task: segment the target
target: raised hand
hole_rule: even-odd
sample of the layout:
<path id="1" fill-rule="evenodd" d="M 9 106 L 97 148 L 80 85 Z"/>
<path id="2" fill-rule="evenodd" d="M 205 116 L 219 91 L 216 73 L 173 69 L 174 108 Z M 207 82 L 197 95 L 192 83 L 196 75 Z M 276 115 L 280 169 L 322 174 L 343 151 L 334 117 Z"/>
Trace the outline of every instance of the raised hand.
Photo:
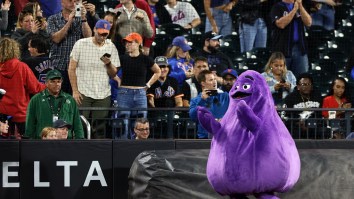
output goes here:
<path id="1" fill-rule="evenodd" d="M 1 9 L 4 10 L 9 10 L 11 5 L 11 2 L 9 0 L 5 0 L 5 2 L 1 4 Z"/>

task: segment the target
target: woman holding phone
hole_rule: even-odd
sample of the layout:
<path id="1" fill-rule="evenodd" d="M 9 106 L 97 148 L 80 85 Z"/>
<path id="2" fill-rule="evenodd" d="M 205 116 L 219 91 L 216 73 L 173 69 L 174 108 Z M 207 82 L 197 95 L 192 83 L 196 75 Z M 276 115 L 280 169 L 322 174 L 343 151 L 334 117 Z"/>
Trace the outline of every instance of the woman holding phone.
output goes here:
<path id="1" fill-rule="evenodd" d="M 345 79 L 341 77 L 336 77 L 332 82 L 332 83 L 330 87 L 330 91 L 327 96 L 323 99 L 323 107 L 321 108 L 341 108 L 345 109 L 350 108 L 352 107 L 350 101 L 349 91 L 347 85 L 347 83 Z M 346 111 L 336 111 L 335 116 L 337 118 L 344 118 L 345 112 Z M 329 111 L 323 111 L 322 113 L 323 117 L 328 118 L 329 116 Z"/>
<path id="2" fill-rule="evenodd" d="M 273 53 L 272 53 L 266 65 L 264 70 L 266 71 L 261 74 L 265 77 L 265 78 L 268 85 L 272 94 L 276 106 L 281 106 L 283 102 L 283 99 L 291 92 L 292 92 L 296 85 L 296 78 L 292 72 L 288 70 L 287 71 L 285 56 L 280 52 L 275 52 Z"/>

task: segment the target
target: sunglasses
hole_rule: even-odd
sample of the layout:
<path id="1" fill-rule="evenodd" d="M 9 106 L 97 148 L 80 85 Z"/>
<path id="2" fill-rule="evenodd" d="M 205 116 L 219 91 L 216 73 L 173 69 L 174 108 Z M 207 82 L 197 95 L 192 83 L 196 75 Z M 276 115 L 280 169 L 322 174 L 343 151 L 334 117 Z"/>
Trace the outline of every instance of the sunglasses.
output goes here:
<path id="1" fill-rule="evenodd" d="M 167 66 L 165 65 L 159 65 L 160 68 L 167 68 Z"/>

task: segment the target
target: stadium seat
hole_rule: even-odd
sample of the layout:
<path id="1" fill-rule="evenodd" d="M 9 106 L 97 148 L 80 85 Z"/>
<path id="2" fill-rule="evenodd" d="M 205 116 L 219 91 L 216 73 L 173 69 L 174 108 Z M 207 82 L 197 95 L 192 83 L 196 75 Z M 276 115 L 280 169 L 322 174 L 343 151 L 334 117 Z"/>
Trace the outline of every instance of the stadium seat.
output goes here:
<path id="1" fill-rule="evenodd" d="M 271 54 L 271 50 L 267 48 L 255 47 L 257 48 L 253 48 L 251 51 L 251 55 L 254 55 L 256 58 L 264 60 L 268 60 Z"/>
<path id="2" fill-rule="evenodd" d="M 155 57 L 165 55 L 166 51 L 168 47 L 172 42 L 173 38 L 168 35 L 164 34 L 156 34 L 155 37 L 155 39 L 152 45 L 154 47 Z"/>
<path id="3" fill-rule="evenodd" d="M 237 49 L 239 52 L 240 47 L 240 43 L 239 36 L 235 34 L 233 35 L 227 35 L 222 38 L 222 42 L 221 42 L 223 46 L 230 47 Z"/>
<path id="4" fill-rule="evenodd" d="M 181 26 L 177 24 L 164 24 L 159 27 L 160 34 L 166 34 L 174 38 L 175 37 L 179 36 L 188 35 L 188 31 L 186 30 Z"/>

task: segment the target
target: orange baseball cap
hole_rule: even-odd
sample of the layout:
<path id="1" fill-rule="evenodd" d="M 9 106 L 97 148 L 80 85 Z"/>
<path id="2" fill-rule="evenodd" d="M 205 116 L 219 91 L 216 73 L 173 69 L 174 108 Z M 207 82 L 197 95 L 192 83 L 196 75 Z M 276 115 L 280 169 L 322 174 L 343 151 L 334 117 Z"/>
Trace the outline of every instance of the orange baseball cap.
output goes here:
<path id="1" fill-rule="evenodd" d="M 134 32 L 129 34 L 122 40 L 124 40 L 129 42 L 136 41 L 140 46 L 140 43 L 141 45 L 143 40 L 140 34 Z"/>

